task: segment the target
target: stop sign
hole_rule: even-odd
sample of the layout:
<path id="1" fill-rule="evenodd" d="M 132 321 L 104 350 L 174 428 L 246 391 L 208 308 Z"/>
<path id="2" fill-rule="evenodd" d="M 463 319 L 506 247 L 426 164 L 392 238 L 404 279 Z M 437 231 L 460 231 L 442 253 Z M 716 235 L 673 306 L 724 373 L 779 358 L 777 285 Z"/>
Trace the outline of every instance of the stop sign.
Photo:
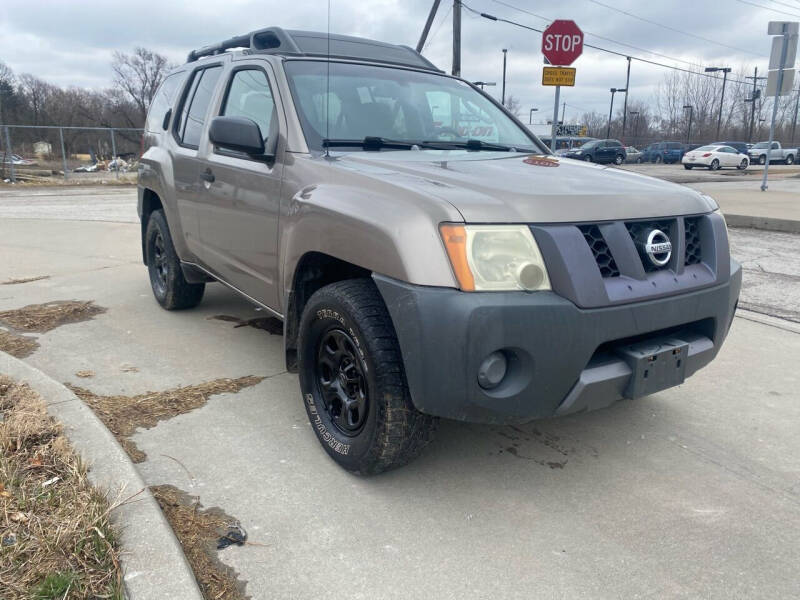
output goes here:
<path id="1" fill-rule="evenodd" d="M 583 48 L 583 33 L 573 20 L 556 20 L 544 30 L 542 37 L 542 53 L 551 65 L 568 66 L 581 55 Z"/>

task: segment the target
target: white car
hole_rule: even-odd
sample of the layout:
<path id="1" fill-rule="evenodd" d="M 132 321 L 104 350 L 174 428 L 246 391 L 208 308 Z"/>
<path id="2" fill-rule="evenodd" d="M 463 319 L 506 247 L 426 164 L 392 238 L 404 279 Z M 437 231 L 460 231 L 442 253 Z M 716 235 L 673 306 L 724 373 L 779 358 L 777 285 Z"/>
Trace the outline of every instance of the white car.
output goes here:
<path id="1" fill-rule="evenodd" d="M 734 167 L 744 171 L 749 165 L 749 158 L 732 147 L 724 145 L 707 145 L 695 149 L 685 153 L 681 159 L 685 169 L 689 170 L 695 167 L 705 167 L 711 170 L 717 170 L 724 167 Z"/>

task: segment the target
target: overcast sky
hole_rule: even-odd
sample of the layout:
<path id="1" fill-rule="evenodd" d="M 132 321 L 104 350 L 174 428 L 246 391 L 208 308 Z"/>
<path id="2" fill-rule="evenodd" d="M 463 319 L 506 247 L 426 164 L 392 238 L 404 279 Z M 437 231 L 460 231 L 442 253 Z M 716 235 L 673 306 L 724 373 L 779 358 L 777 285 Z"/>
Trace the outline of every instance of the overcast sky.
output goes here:
<path id="1" fill-rule="evenodd" d="M 190 0 L 138 0 L 134 2 L 92 2 L 84 0 L 0 0 L 0 58 L 18 74 L 28 72 L 57 84 L 104 88 L 111 83 L 110 63 L 114 49 L 129 52 L 137 45 L 155 50 L 180 63 L 192 49 L 264 26 L 326 31 L 328 0 Z M 585 33 L 587 43 L 655 61 L 697 70 L 704 66 L 727 66 L 766 69 L 770 45 L 766 24 L 772 20 L 800 20 L 800 0 L 671 0 L 651 3 L 638 0 L 464 0 L 468 7 L 540 29 L 556 18 L 574 19 Z M 538 107 L 541 115 L 552 110 L 553 88 L 541 88 L 541 34 L 479 17 L 464 8 L 462 30 L 462 77 L 499 83 L 491 91 L 499 97 L 502 72 L 502 48 L 508 48 L 507 92 L 519 97 L 525 114 L 530 107 Z M 415 46 L 432 0 L 331 0 L 330 31 Z M 609 87 L 625 87 L 626 59 L 588 48 L 577 62 L 577 87 L 562 89 L 562 99 L 567 102 L 567 121 L 588 110 L 608 111 Z M 424 54 L 442 69 L 451 70 L 452 0 L 443 0 Z M 633 61 L 631 76 L 631 99 L 651 100 L 665 69 Z M 622 42 L 639 48 L 626 47 L 614 42 Z"/>

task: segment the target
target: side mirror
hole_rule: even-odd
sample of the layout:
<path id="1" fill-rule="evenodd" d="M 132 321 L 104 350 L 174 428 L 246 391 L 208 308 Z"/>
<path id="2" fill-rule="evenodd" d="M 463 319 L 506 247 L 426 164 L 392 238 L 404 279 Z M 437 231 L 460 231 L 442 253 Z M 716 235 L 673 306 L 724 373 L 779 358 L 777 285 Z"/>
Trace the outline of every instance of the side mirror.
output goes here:
<path id="1" fill-rule="evenodd" d="M 220 116 L 214 118 L 211 122 L 209 130 L 209 139 L 216 146 L 221 148 L 245 153 L 249 155 L 264 157 L 265 148 L 264 141 L 258 124 L 249 118 L 230 116 Z"/>

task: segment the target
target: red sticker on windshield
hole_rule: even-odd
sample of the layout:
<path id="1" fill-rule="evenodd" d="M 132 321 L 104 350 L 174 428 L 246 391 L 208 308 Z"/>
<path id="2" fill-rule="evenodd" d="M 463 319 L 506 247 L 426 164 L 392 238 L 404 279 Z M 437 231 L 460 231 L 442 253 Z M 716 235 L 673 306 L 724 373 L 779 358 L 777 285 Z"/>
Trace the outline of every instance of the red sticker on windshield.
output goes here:
<path id="1" fill-rule="evenodd" d="M 536 166 L 549 167 L 558 167 L 560 162 L 556 159 L 550 157 L 544 156 L 531 155 L 527 157 L 523 160 L 524 163 Z"/>

